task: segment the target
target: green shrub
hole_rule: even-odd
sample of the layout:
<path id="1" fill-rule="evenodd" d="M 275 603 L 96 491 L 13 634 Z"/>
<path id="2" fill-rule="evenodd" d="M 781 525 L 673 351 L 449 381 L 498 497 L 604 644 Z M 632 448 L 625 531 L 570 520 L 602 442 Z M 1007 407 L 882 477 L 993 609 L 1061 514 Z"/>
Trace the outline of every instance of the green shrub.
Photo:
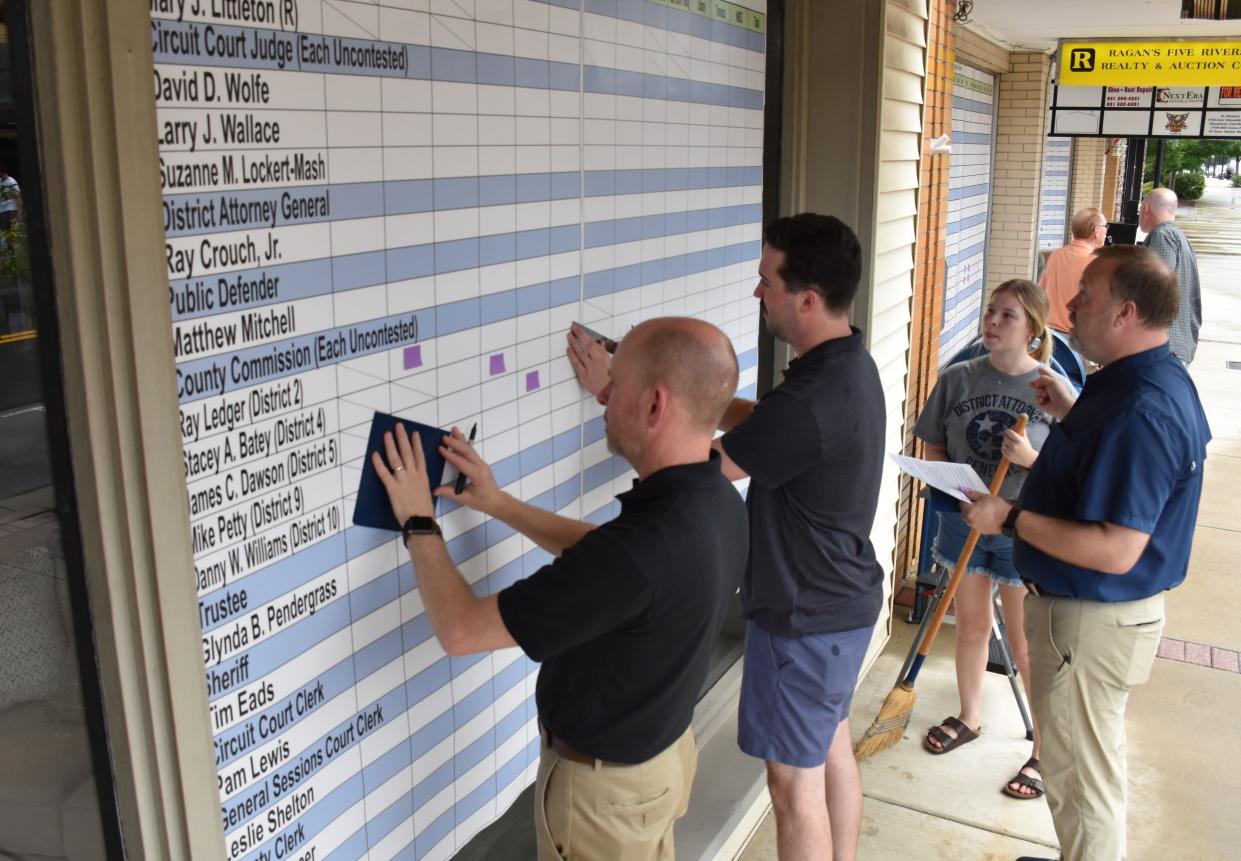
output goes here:
<path id="1" fill-rule="evenodd" d="M 1241 174 L 1237 174 L 1232 177 L 1231 183 L 1233 187 L 1241 187 Z"/>
<path id="2" fill-rule="evenodd" d="M 1174 189 L 1178 197 L 1182 200 L 1194 201 L 1202 198 L 1205 188 L 1205 175 L 1200 172 L 1186 172 L 1177 175 Z"/>

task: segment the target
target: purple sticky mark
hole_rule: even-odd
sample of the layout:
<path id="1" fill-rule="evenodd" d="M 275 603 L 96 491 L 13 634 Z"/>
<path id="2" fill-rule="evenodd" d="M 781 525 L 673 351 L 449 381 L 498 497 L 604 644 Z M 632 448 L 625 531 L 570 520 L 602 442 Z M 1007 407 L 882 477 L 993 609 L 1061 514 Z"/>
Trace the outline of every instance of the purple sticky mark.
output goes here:
<path id="1" fill-rule="evenodd" d="M 536 390 L 540 387 L 540 378 L 538 369 L 527 373 L 526 376 L 526 391 L 529 392 Z"/>
<path id="2" fill-rule="evenodd" d="M 416 345 L 405 348 L 403 353 L 404 369 L 408 370 L 421 367 L 423 363 L 421 351 L 421 345 Z"/>
<path id="3" fill-rule="evenodd" d="M 501 353 L 490 356 L 490 374 L 495 375 L 502 374 L 506 371 L 504 358 L 504 354 Z"/>

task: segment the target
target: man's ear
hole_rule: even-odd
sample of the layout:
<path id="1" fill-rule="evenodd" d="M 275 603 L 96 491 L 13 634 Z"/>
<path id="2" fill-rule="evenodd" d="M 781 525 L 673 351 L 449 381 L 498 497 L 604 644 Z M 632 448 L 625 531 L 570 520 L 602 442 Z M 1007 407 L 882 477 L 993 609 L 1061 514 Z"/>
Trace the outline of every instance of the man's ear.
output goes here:
<path id="1" fill-rule="evenodd" d="M 664 386 L 654 386 L 648 400 L 648 407 L 647 424 L 649 428 L 654 429 L 660 425 L 668 413 L 670 393 Z"/>
<path id="2" fill-rule="evenodd" d="M 815 310 L 815 306 L 821 302 L 820 298 L 816 290 L 808 288 L 802 290 L 798 295 L 798 309 L 804 313 L 809 313 Z"/>
<path id="3" fill-rule="evenodd" d="M 1135 301 L 1129 300 L 1125 300 L 1121 305 L 1115 319 L 1115 325 L 1138 323 L 1140 320 Z"/>

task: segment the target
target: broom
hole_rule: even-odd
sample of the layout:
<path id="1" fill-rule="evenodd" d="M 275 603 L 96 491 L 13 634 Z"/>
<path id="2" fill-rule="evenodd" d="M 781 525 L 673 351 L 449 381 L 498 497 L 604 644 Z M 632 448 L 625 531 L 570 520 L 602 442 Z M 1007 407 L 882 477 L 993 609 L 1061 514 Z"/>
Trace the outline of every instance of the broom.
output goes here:
<path id="1" fill-rule="evenodd" d="M 909 670 L 887 696 L 877 716 L 854 747 L 855 758 L 860 760 L 893 746 L 902 738 L 909 723 L 916 700 L 915 681 L 955 594 L 979 538 L 979 533 L 971 528 L 950 579 Z M 998 495 L 1010 465 L 1007 458 L 1002 458 L 990 485 L 989 494 Z M 1021 413 L 1014 428 L 1019 433 L 1025 432 L 1029 416 Z"/>

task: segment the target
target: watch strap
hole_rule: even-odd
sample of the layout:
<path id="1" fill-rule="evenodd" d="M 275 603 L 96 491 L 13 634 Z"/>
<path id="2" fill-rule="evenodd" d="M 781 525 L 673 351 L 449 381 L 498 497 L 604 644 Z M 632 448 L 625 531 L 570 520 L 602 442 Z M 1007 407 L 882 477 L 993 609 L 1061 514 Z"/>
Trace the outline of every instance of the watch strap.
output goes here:
<path id="1" fill-rule="evenodd" d="M 1023 510 L 1021 506 L 1014 502 L 1011 507 L 1001 527 L 1001 533 L 1006 537 L 1013 539 L 1017 539 L 1016 521 Z"/>
<path id="2" fill-rule="evenodd" d="M 433 534 L 442 537 L 442 532 L 436 520 L 430 516 L 416 516 L 408 517 L 402 527 L 403 538 L 407 540 L 412 535 L 426 535 Z"/>

